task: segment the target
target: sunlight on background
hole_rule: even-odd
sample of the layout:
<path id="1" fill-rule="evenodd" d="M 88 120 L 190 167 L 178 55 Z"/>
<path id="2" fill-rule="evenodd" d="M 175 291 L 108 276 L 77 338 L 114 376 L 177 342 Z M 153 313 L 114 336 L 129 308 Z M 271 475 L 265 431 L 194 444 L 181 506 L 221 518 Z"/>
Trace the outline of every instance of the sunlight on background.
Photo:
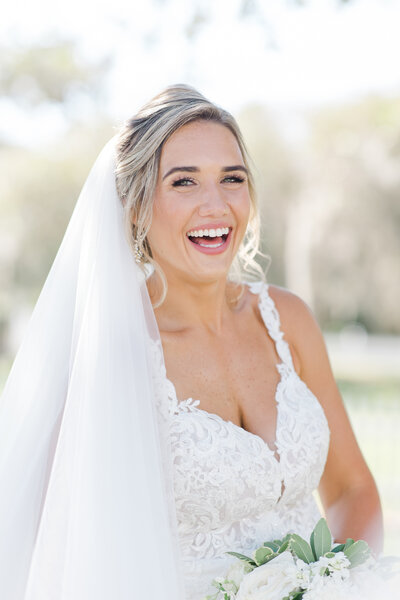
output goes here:
<path id="1" fill-rule="evenodd" d="M 263 250 L 273 257 L 268 280 L 293 289 L 311 305 L 325 331 L 335 372 L 362 448 L 379 485 L 385 510 L 386 552 L 398 552 L 395 542 L 400 540 L 400 450 L 397 430 L 400 414 L 400 76 L 397 65 L 400 54 L 400 1 L 392 0 L 156 0 L 141 2 L 134 0 L 52 2 L 44 0 L 29 3 L 18 0 L 2 6 L 0 69 L 0 152 L 2 168 L 0 192 L 0 383 L 3 383 L 32 308 L 61 239 L 82 182 L 102 144 L 114 134 L 114 128 L 168 83 L 187 82 L 238 116 L 254 160 L 262 220 Z"/>

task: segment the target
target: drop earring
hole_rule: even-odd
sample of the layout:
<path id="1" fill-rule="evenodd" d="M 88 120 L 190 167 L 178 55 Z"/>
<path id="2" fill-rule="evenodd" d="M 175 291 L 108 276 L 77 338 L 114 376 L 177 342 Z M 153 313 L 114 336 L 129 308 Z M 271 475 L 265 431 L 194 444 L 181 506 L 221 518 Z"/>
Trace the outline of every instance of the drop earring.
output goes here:
<path id="1" fill-rule="evenodd" d="M 140 248 L 139 244 L 137 240 L 134 240 L 134 250 L 135 262 L 138 264 L 142 263 L 143 253 Z"/>

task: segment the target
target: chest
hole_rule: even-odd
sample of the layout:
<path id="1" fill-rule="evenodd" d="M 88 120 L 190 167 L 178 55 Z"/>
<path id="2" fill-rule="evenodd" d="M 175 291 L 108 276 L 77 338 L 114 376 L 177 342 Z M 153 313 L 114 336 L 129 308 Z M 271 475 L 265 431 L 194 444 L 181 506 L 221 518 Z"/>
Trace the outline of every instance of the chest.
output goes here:
<path id="1" fill-rule="evenodd" d="M 275 395 L 280 376 L 276 366 L 280 361 L 274 345 L 264 325 L 255 318 L 247 318 L 236 322 L 234 327 L 228 329 L 220 337 L 204 334 L 162 335 L 164 355 L 168 378 L 173 382 L 179 402 L 190 397 L 200 401 L 199 407 L 207 412 L 217 414 L 225 420 L 230 421 L 260 436 L 273 447 L 275 439 L 276 419 L 276 406 Z"/>
<path id="2" fill-rule="evenodd" d="M 259 515 L 264 523 L 281 506 L 284 513 L 303 501 L 317 486 L 324 467 L 329 441 L 329 432 L 323 412 L 317 400 L 293 371 L 283 368 L 277 395 L 278 416 L 276 433 L 278 457 L 261 438 L 214 414 L 203 411 L 190 402 L 177 403 L 171 394 L 171 434 L 175 493 L 178 517 L 178 524 L 184 547 L 185 554 L 211 556 L 224 550 L 233 548 L 237 536 L 238 548 L 246 546 L 243 536 L 247 527 L 251 538 L 260 530 Z M 302 519 L 305 513 L 301 510 Z"/>

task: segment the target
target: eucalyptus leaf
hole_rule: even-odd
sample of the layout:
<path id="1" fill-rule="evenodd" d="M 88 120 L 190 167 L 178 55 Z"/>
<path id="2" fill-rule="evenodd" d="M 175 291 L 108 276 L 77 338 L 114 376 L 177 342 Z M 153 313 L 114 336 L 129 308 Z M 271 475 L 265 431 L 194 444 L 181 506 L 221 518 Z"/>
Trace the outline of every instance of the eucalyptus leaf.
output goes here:
<path id="1" fill-rule="evenodd" d="M 225 553 L 231 555 L 249 564 L 252 566 L 256 567 L 257 565 L 255 561 L 252 558 L 236 552 L 229 551 Z"/>
<path id="2" fill-rule="evenodd" d="M 287 550 L 290 544 L 290 540 L 286 540 L 280 547 L 278 551 L 278 554 L 280 554 Z"/>
<path id="3" fill-rule="evenodd" d="M 311 547 L 316 561 L 327 552 L 331 551 L 332 543 L 332 536 L 326 521 L 324 518 L 321 518 L 316 525 L 311 535 L 310 542 Z"/>
<path id="4" fill-rule="evenodd" d="M 290 548 L 296 555 L 299 558 L 308 564 L 314 562 L 314 555 L 310 545 L 302 538 L 296 534 L 291 534 L 290 544 Z"/>
<path id="5" fill-rule="evenodd" d="M 343 550 L 351 564 L 351 567 L 355 567 L 363 563 L 369 558 L 370 554 L 370 549 L 367 543 L 363 540 L 358 540 Z"/>
<path id="6" fill-rule="evenodd" d="M 345 544 L 340 544 L 332 548 L 332 552 L 337 553 L 343 551 L 345 547 Z"/>
<path id="7" fill-rule="evenodd" d="M 292 536 L 292 534 L 288 533 L 290 534 L 286 534 L 284 538 L 278 543 L 282 544 L 286 542 L 286 541 L 290 541 L 290 540 Z"/>
<path id="8" fill-rule="evenodd" d="M 278 552 L 282 544 L 281 541 L 279 544 L 274 541 L 275 542 L 264 542 L 263 546 L 266 547 L 270 548 L 273 552 Z"/>
<path id="9" fill-rule="evenodd" d="M 276 554 L 271 548 L 267 547 L 261 547 L 256 550 L 254 554 L 254 559 L 258 566 L 259 566 L 264 564 L 276 556 Z"/>
<path id="10" fill-rule="evenodd" d="M 345 549 L 349 548 L 351 545 L 355 543 L 354 539 L 350 538 L 347 538 L 346 542 L 344 546 Z"/>

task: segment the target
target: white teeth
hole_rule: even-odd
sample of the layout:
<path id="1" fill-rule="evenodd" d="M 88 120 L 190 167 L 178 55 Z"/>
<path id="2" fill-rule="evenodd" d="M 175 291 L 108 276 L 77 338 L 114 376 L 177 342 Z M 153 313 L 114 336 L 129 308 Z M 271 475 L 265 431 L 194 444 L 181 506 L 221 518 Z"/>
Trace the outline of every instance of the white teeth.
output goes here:
<path id="1" fill-rule="evenodd" d="M 200 242 L 199 242 L 198 246 L 199 245 L 203 247 L 210 248 L 217 248 L 223 245 L 225 243 L 223 242 L 215 244 L 204 244 Z"/>
<path id="2" fill-rule="evenodd" d="M 212 237 L 219 237 L 223 235 L 228 235 L 230 230 L 228 226 L 224 228 L 211 229 L 207 229 L 201 230 L 203 229 L 189 231 L 186 235 L 189 237 L 201 237 L 205 236 Z"/>

